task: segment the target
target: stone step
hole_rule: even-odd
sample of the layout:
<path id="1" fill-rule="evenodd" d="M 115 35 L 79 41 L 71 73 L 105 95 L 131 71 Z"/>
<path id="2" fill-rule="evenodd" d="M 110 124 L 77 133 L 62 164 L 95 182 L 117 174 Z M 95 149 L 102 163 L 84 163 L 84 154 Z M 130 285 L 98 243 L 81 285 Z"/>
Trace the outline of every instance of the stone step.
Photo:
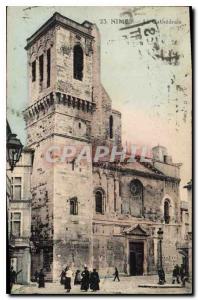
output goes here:
<path id="1" fill-rule="evenodd" d="M 162 285 L 158 284 L 139 284 L 138 287 L 147 288 L 182 288 L 182 285 L 180 284 L 166 284 Z"/>

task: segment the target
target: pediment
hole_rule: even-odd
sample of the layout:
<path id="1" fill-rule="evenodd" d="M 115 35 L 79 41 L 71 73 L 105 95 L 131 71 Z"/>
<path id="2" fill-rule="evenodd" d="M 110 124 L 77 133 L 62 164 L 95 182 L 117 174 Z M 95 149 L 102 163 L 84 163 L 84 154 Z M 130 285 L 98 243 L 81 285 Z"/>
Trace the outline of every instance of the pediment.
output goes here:
<path id="1" fill-rule="evenodd" d="M 147 236 L 149 235 L 146 229 L 142 228 L 144 227 L 142 226 L 138 224 L 139 225 L 136 225 L 126 229 L 125 231 L 124 229 L 124 233 L 128 235 L 141 236 Z"/>

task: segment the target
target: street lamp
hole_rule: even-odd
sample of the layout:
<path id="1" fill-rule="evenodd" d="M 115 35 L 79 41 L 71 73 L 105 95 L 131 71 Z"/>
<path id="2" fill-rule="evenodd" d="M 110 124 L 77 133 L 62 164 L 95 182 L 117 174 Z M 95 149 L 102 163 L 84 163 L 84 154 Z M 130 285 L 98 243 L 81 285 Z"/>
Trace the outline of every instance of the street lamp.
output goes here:
<path id="1" fill-rule="evenodd" d="M 158 272 L 159 280 L 159 284 L 163 285 L 165 282 L 165 274 L 163 269 L 162 258 L 162 245 L 163 235 L 163 231 L 160 227 L 158 231 L 157 231 L 159 242 L 159 259 Z"/>
<path id="2" fill-rule="evenodd" d="M 7 144 L 7 159 L 9 163 L 10 167 L 10 170 L 13 171 L 14 167 L 15 167 L 17 162 L 19 161 L 23 147 L 23 146 L 20 141 L 16 136 L 18 135 L 11 133 L 8 135 Z"/>

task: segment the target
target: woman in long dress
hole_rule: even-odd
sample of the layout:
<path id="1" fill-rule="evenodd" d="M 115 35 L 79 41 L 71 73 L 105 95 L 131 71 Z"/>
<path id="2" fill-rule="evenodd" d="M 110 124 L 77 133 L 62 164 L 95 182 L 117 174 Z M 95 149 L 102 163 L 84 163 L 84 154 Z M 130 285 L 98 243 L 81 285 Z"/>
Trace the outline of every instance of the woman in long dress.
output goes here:
<path id="1" fill-rule="evenodd" d="M 80 285 L 81 283 L 81 277 L 80 270 L 77 270 L 75 275 L 74 284 L 75 285 Z"/>
<path id="2" fill-rule="evenodd" d="M 89 272 L 87 268 L 88 267 L 84 267 L 84 270 L 81 274 L 82 278 L 81 283 L 81 290 L 87 291 L 89 288 Z"/>
<path id="3" fill-rule="evenodd" d="M 69 293 L 71 289 L 71 279 L 73 274 L 71 268 L 70 270 L 69 266 L 66 272 L 65 283 L 65 288 L 67 291 Z"/>
<path id="4" fill-rule="evenodd" d="M 93 269 L 93 271 L 90 276 L 90 289 L 94 291 L 100 290 L 99 289 L 99 284 L 100 280 L 98 272 L 97 273 L 96 269 Z"/>

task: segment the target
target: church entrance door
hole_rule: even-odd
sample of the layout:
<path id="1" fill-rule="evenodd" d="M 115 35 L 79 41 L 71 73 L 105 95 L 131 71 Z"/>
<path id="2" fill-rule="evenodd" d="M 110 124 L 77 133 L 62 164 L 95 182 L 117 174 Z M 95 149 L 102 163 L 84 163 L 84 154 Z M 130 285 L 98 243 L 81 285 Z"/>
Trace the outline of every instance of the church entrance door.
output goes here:
<path id="1" fill-rule="evenodd" d="M 144 243 L 142 242 L 130 242 L 129 245 L 129 251 L 130 269 L 130 275 L 132 276 L 143 275 L 143 271 L 144 255 Z"/>

